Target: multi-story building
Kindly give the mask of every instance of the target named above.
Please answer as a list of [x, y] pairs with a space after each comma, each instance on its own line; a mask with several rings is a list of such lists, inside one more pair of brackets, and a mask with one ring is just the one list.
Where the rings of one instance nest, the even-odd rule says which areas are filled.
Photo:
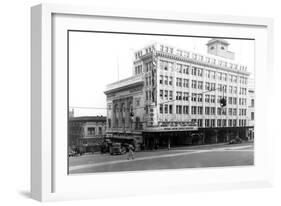
[[82, 116], [80, 117], [70, 117], [68, 123], [69, 127], [68, 134], [69, 140], [68, 146], [69, 144], [70, 149], [74, 150], [76, 149], [80, 151], [81, 152], [92, 152], [99, 151], [100, 149], [100, 143], [105, 140], [106, 130], [106, 117], [102, 116]]
[[254, 128], [255, 112], [255, 94], [253, 89], [249, 89], [248, 92], [248, 112], [247, 110], [248, 122], [249, 129], [248, 138], [249, 140], [253, 140], [254, 138]]
[[[207, 44], [207, 54], [202, 54], [181, 49], [157, 43], [149, 46], [136, 52], [134, 61], [133, 76], [129, 78], [108, 85], [105, 93], [107, 96], [107, 111], [108, 121], [107, 134], [112, 138], [127, 139], [131, 139], [145, 147], [169, 145], [208, 143], [227, 141], [231, 138], [237, 136], [246, 139], [248, 131], [249, 125], [247, 125], [247, 104], [248, 78], [250, 74], [247, 70], [247, 66], [237, 63], [234, 59], [235, 53], [228, 51], [228, 42], [221, 39], [212, 39]], [[224, 97], [227, 101], [226, 107], [221, 107], [220, 101]]]

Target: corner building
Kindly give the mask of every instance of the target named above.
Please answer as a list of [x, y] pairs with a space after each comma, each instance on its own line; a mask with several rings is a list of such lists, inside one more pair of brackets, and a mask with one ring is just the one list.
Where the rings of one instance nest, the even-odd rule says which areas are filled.
[[[229, 43], [221, 39], [213, 39], [207, 42], [207, 54], [201, 54], [157, 43], [135, 52], [135, 57], [132, 77], [108, 85], [105, 93], [107, 97], [107, 134], [111, 139], [130, 140], [144, 148], [148, 148], [196, 144], [225, 142], [237, 136], [243, 139], [247, 139], [248, 130], [251, 126], [247, 125], [247, 103], [248, 79], [250, 74], [247, 70], [247, 66], [241, 65], [235, 61], [235, 54], [228, 50]], [[227, 106], [222, 108], [219, 101], [223, 97], [227, 99]]]

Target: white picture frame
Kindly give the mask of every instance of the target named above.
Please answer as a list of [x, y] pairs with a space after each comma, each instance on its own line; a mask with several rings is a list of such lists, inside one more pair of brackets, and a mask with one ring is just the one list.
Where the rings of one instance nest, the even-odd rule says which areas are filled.
[[[117, 10], [108, 8], [96, 8], [65, 5], [47, 4], [41, 4], [31, 8], [31, 114], [31, 197], [40, 201], [46, 201], [76, 199], [132, 195], [199, 191], [203, 191], [273, 186], [273, 133], [270, 129], [270, 118], [272, 114], [270, 109], [272, 102], [264, 100], [264, 96], [272, 95], [273, 84], [271, 80], [274, 75], [273, 68], [273, 19], [254, 17], [245, 17], [218, 15], [205, 15], [199, 14], [138, 11]], [[218, 26], [218, 30], [208, 31], [210, 36], [215, 36], [222, 27], [227, 31], [221, 31], [223, 35], [230, 35], [231, 31], [237, 37], [255, 37], [256, 41], [255, 55], [256, 77], [256, 111], [255, 166], [248, 168], [235, 167], [174, 170], [165, 171], [132, 172], [86, 175], [80, 175], [68, 176], [66, 168], [67, 164], [67, 149], [64, 140], [58, 140], [58, 134], [65, 136], [64, 126], [60, 127], [60, 123], [66, 119], [67, 111], [60, 113], [61, 105], [66, 96], [65, 87], [59, 85], [57, 81], [65, 83], [64, 74], [65, 60], [67, 56], [63, 54], [65, 43], [59, 44], [54, 39], [54, 30], [63, 32], [69, 29], [90, 29], [93, 25], [85, 19], [106, 18], [106, 23], [114, 25], [112, 21], [123, 20], [125, 29], [126, 21], [137, 21], [141, 24], [160, 22], [164, 24], [176, 24], [179, 28], [189, 24], [205, 26]], [[56, 16], [71, 18], [78, 17], [77, 21], [71, 22], [64, 21], [61, 25], [55, 20]], [[206, 34], [207, 30], [198, 28], [198, 33]], [[58, 53], [62, 53], [62, 59], [57, 59]], [[153, 180], [155, 184], [150, 184]]]

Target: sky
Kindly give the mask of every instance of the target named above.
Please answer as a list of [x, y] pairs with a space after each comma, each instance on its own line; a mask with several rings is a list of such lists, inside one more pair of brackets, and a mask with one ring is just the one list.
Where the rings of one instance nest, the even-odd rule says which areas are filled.
[[[180, 48], [189, 51], [193, 50], [199, 53], [206, 54], [207, 50], [206, 44], [211, 38], [162, 36], [150, 35], [120, 34], [85, 32], [70, 32], [69, 41], [69, 102], [70, 110], [74, 107], [74, 116], [80, 116], [101, 115], [106, 116], [106, 96], [104, 93], [107, 84], [132, 76], [133, 68], [134, 52], [153, 43], [157, 42]], [[229, 51], [235, 52], [235, 61], [247, 66], [248, 70], [251, 74], [250, 79], [254, 78], [254, 40], [249, 40], [227, 39], [230, 44]]]

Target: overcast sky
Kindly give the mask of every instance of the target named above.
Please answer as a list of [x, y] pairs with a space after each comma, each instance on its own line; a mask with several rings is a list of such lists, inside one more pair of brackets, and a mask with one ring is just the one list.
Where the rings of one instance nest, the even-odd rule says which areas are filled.
[[[152, 43], [157, 42], [184, 49], [185, 50], [194, 50], [199, 53], [206, 54], [207, 50], [206, 44], [209, 38], [160, 36], [146, 35], [124, 34], [112, 34], [83, 32], [71, 32], [69, 40], [69, 103], [70, 107], [96, 107], [105, 109], [90, 109], [74, 108], [75, 116], [98, 115], [106, 115], [106, 97], [104, 93], [107, 84], [132, 76], [132, 72], [134, 56], [134, 52]], [[254, 40], [244, 40], [228, 39], [227, 41], [230, 43], [229, 50], [235, 53], [235, 59], [238, 63], [246, 65], [251, 75], [250, 79], [253, 79], [254, 73]]]

